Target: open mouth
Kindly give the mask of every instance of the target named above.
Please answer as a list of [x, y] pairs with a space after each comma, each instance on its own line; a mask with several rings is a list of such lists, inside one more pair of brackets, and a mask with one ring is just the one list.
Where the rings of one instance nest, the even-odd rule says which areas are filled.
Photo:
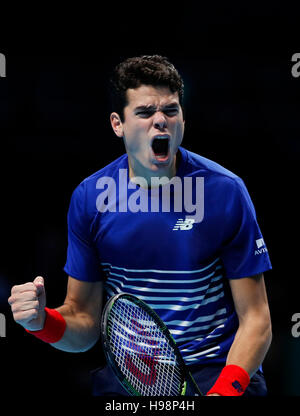
[[169, 155], [169, 137], [164, 136], [166, 137], [157, 137], [153, 139], [152, 144], [152, 149], [156, 160], [162, 162], [166, 161], [168, 159]]

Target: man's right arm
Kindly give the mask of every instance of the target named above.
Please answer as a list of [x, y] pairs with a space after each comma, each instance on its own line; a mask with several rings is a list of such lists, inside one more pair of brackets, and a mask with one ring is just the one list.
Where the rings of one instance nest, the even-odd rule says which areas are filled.
[[[55, 309], [62, 315], [66, 322], [66, 328], [62, 337], [59, 341], [51, 344], [54, 347], [61, 350], [71, 352], [81, 352], [86, 351], [92, 347], [97, 341], [100, 335], [100, 316], [102, 311], [103, 301], [103, 282], [88, 282], [80, 281], [69, 276], [68, 281], [67, 294], [63, 305]], [[37, 277], [34, 281], [23, 285], [13, 286], [9, 300], [15, 321], [30, 331], [37, 331], [43, 329], [46, 315], [45, 310], [46, 302], [46, 298], [43, 278]]]

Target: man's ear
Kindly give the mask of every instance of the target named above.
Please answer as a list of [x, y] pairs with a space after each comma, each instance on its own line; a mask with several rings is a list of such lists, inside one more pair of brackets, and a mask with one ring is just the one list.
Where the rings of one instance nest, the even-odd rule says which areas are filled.
[[118, 113], [114, 112], [112, 114], [111, 112], [110, 119], [111, 125], [116, 135], [121, 138], [124, 135], [123, 130], [123, 124]]

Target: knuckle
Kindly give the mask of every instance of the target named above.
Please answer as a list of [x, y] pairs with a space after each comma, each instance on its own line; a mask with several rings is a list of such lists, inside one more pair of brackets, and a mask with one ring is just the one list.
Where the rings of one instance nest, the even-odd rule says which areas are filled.
[[24, 289], [27, 291], [32, 291], [36, 293], [36, 289], [37, 289], [35, 285], [31, 282], [29, 282], [24, 285]]
[[35, 292], [36, 288], [35, 285], [31, 282], [29, 282], [24, 284], [18, 285], [14, 285], [11, 290], [11, 294], [21, 293], [27, 291], [34, 290]]
[[14, 294], [17, 290], [18, 286], [14, 285], [11, 289], [11, 294]]
[[14, 302], [14, 297], [12, 296], [11, 295], [8, 299], [9, 306], [10, 304], [11, 306]]
[[15, 304], [12, 304], [11, 306], [11, 310], [13, 314], [17, 312], [17, 308]]

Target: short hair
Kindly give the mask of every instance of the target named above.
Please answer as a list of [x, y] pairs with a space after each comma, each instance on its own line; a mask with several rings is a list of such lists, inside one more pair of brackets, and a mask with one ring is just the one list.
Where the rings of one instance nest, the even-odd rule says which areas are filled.
[[110, 88], [112, 109], [120, 115], [122, 121], [124, 121], [124, 107], [128, 104], [126, 92], [129, 88], [135, 89], [141, 85], [162, 86], [168, 87], [172, 93], [178, 92], [179, 102], [184, 113], [183, 96], [184, 98], [184, 83], [179, 73], [172, 63], [165, 57], [158, 55], [143, 55], [143, 56], [127, 58], [127, 59], [116, 66], [110, 80]]

